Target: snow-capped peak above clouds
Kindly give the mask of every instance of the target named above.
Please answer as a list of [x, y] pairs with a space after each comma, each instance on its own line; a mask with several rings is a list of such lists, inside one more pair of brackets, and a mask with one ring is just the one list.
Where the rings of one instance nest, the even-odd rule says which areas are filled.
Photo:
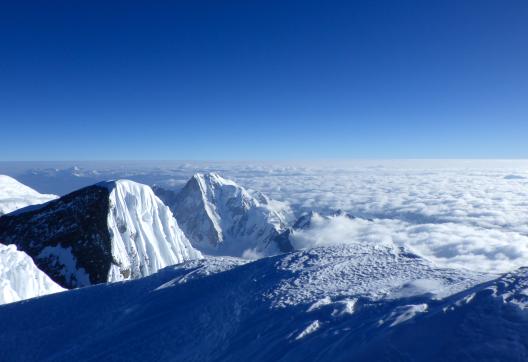
[[64, 289], [50, 279], [45, 273], [38, 269], [31, 258], [23, 252], [17, 250], [15, 245], [4, 245], [0, 244], [0, 304], [11, 303], [21, 300], [63, 291]]
[[31, 205], [43, 203], [57, 198], [58, 196], [47, 194], [41, 194], [33, 189], [19, 182], [13, 178], [5, 175], [0, 175], [0, 215], [6, 214], [18, 209]]
[[194, 249], [178, 226], [169, 208], [162, 203], [148, 186], [126, 180], [118, 180], [101, 183], [81, 189], [37, 208], [23, 209], [0, 218], [0, 240], [6, 244], [15, 244], [30, 255], [41, 269], [62, 286], [70, 288], [111, 281], [133, 279], [149, 275], [166, 266], [201, 257], [200, 252]]
[[231, 180], [226, 179], [215, 173], [202, 174], [198, 173], [191, 178], [176, 197], [172, 207], [175, 216], [185, 233], [196, 247], [206, 253], [221, 255], [242, 256], [249, 256], [265, 254], [273, 254], [292, 250], [291, 246], [274, 242], [274, 240], [285, 227], [285, 223], [290, 209], [283, 204], [269, 199], [261, 193], [247, 190]]

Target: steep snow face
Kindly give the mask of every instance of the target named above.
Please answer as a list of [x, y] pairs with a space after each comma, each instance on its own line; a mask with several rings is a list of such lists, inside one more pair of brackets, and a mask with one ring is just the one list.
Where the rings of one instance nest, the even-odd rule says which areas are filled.
[[166, 266], [177, 264], [187, 260], [201, 258], [201, 253], [192, 247], [190, 243], [178, 225], [169, 208], [155, 195], [150, 187], [134, 182], [126, 180], [121, 180], [99, 184], [110, 189], [110, 210], [107, 221], [112, 241], [112, 251], [113, 261], [109, 274], [109, 281], [114, 281], [147, 276]]
[[217, 361], [253, 361], [404, 360], [437, 361], [476, 360], [523, 360], [528, 354], [528, 330], [526, 326], [526, 290], [528, 286], [528, 275], [525, 270], [478, 286], [484, 276], [436, 267], [426, 261], [399, 248], [362, 244], [325, 247], [247, 262], [236, 258], [210, 257], [167, 268], [149, 277], [131, 282], [103, 285], [0, 308], [1, 341], [0, 359], [69, 361], [90, 359], [134, 361], [154, 360]]
[[64, 289], [52, 281], [45, 273], [38, 269], [31, 258], [23, 252], [17, 250], [15, 245], [4, 245], [0, 244], [0, 304], [11, 303], [21, 300], [63, 291]]
[[187, 236], [196, 247], [208, 254], [241, 256], [245, 254], [271, 254], [292, 250], [291, 245], [274, 243], [274, 239], [284, 228], [289, 209], [283, 204], [270, 200], [262, 194], [257, 192], [250, 192], [232, 181], [226, 179], [215, 173], [203, 174], [198, 173], [193, 176], [177, 196], [172, 208], [176, 218]]
[[6, 214], [18, 209], [31, 205], [39, 204], [58, 198], [54, 195], [42, 194], [10, 177], [5, 175], [0, 175], [0, 215]]
[[138, 278], [155, 272], [160, 268], [187, 260], [201, 257], [201, 253], [195, 250], [179, 228], [170, 211], [153, 193], [148, 186], [129, 181], [122, 180], [102, 183], [87, 187], [48, 203], [38, 208], [30, 208], [0, 217], [0, 242], [7, 244], [15, 244], [30, 255], [41, 269], [62, 286], [72, 288], [100, 283]]

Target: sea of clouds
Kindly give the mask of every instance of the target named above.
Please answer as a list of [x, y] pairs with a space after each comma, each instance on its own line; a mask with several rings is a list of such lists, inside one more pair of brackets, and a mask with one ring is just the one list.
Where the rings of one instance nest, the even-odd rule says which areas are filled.
[[502, 272], [528, 265], [528, 161], [492, 161], [486, 160], [444, 161], [417, 160], [405, 161], [279, 162], [146, 162], [14, 163], [0, 163], [0, 173], [8, 174], [41, 192], [63, 194], [83, 186], [107, 179], [125, 178], [174, 190], [178, 190], [193, 173], [216, 171], [248, 188], [260, 191], [275, 199], [289, 203], [298, 216], [310, 210], [326, 212], [342, 209], [357, 217], [351, 220], [345, 217], [318, 220], [307, 230], [295, 234], [295, 246], [302, 247], [355, 242], [392, 243], [406, 247], [440, 265], [492, 272]]

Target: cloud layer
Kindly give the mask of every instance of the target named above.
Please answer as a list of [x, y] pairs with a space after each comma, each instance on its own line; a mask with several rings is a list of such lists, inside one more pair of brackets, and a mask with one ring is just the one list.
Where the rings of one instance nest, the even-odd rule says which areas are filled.
[[351, 219], [341, 216], [328, 219], [315, 218], [309, 229], [296, 231], [293, 235], [293, 242], [296, 248], [305, 248], [343, 243], [368, 243], [403, 246], [441, 266], [471, 269], [476, 271], [493, 272], [505, 272], [528, 264], [528, 237], [515, 232], [493, 229], [488, 229], [460, 224], [452, 223], [430, 224], [413, 224], [395, 219], [375, 219], [370, 221], [363, 219]]
[[243, 186], [260, 191], [275, 199], [288, 202], [298, 215], [308, 210], [325, 211], [341, 209], [361, 218], [374, 218], [373, 223], [362, 220], [345, 221], [336, 220], [319, 225], [297, 236], [299, 245], [319, 245], [332, 242], [388, 242], [406, 246], [437, 263], [486, 271], [505, 271], [528, 263], [528, 161], [433, 161], [421, 160], [417, 161], [365, 161], [324, 163], [230, 162], [160, 162], [155, 164], [143, 162], [115, 163], [79, 163], [76, 169], [73, 164], [0, 165], [0, 172], [11, 175], [41, 192], [62, 193], [105, 179], [128, 178], [151, 185], [155, 184], [172, 189], [179, 189], [193, 173], [215, 171], [234, 179]]

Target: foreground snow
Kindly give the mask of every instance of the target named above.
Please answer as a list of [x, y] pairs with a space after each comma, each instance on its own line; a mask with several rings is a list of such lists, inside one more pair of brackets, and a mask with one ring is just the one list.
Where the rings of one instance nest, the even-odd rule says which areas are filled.
[[18, 209], [31, 205], [45, 203], [58, 197], [54, 195], [42, 194], [10, 177], [5, 175], [0, 175], [0, 215], [6, 214]]
[[426, 261], [397, 247], [363, 244], [323, 247], [248, 262], [237, 258], [210, 257], [167, 268], [149, 277], [134, 281], [95, 286], [17, 304], [0, 307], [1, 340], [0, 359], [69, 361], [73, 360], [162, 361], [171, 360], [202, 361], [206, 360], [255, 361], [282, 360], [294, 361], [313, 360], [425, 360], [429, 361], [482, 360], [520, 361], [528, 358], [528, 330], [526, 326], [528, 299], [528, 271], [523, 269], [489, 282], [489, 276], [435, 267]]
[[43, 272], [37, 268], [30, 257], [21, 251], [18, 251], [14, 245], [7, 246], [0, 244], [0, 304], [11, 303], [21, 300], [63, 291], [64, 289], [55, 283]]

